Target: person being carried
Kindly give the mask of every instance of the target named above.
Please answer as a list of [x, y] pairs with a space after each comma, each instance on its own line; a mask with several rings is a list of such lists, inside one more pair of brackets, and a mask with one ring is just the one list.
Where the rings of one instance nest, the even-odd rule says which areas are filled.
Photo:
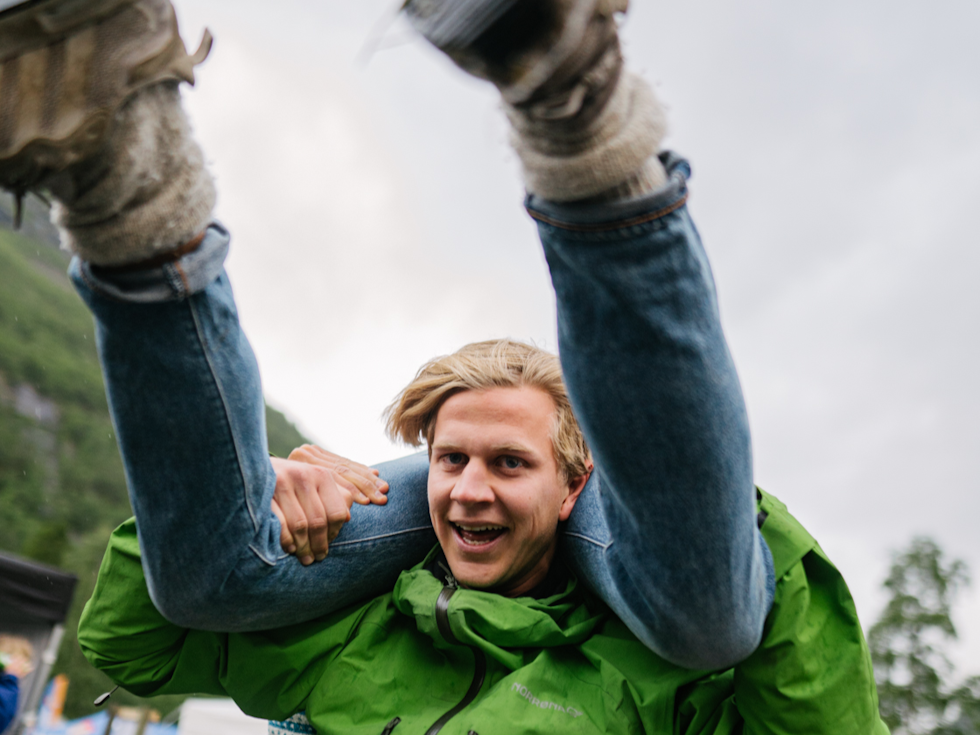
[[[709, 265], [686, 205], [689, 165], [661, 148], [663, 113], [647, 84], [623, 69], [614, 15], [626, 5], [612, 0], [409, 0], [404, 9], [421, 33], [463, 68], [500, 88], [556, 292], [563, 388], [525, 380], [533, 364], [555, 377], [555, 360], [517, 343], [479, 344], [429, 364], [391, 412], [392, 427], [404, 440], [427, 443], [429, 453], [378, 468], [391, 488], [386, 505], [354, 505], [341, 477], [304, 463], [271, 462], [266, 454], [261, 385], [223, 267], [230, 235], [211, 218], [215, 190], [181, 108], [178, 89], [208, 49], [187, 55], [167, 0], [45, 0], [17, 5], [0, 14], [0, 85], [25, 92], [0, 96], [0, 184], [20, 193], [44, 186], [56, 200], [54, 215], [73, 257], [71, 279], [95, 316], [100, 355], [136, 519], [116, 530], [78, 634], [88, 658], [116, 681], [140, 695], [188, 691], [230, 694], [250, 714], [279, 719], [304, 708], [318, 731], [612, 731], [881, 733], [869, 656], [846, 585], [817, 545], [776, 500], [753, 487], [748, 419], [721, 326]], [[328, 558], [308, 567], [279, 549], [284, 530], [272, 506], [274, 494], [303, 472], [316, 487], [318, 545], [330, 540]], [[440, 389], [449, 362], [464, 366]], [[508, 376], [503, 384], [482, 381], [488, 373]], [[570, 571], [555, 559], [561, 545]]]

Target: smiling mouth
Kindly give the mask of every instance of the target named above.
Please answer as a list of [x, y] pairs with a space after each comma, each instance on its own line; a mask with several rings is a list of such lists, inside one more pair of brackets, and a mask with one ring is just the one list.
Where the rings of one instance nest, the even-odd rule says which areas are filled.
[[449, 521], [457, 537], [467, 546], [481, 546], [486, 545], [494, 541], [501, 536], [508, 530], [504, 527], [484, 524], [482, 525], [465, 525], [456, 523]]

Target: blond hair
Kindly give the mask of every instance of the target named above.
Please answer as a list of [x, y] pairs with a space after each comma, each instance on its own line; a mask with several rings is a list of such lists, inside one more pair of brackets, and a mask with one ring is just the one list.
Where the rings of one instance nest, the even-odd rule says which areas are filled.
[[412, 446], [432, 443], [438, 411], [446, 400], [456, 393], [468, 390], [482, 390], [497, 387], [535, 387], [552, 397], [556, 409], [551, 435], [554, 454], [563, 480], [568, 482], [589, 472], [591, 464], [589, 450], [572, 409], [557, 356], [531, 345], [508, 339], [502, 339], [469, 344], [452, 354], [435, 358], [424, 365], [386, 410], [387, 434], [394, 440], [400, 440]]
[[32, 645], [27, 639], [23, 637], [4, 634], [0, 634], [0, 653], [12, 657], [20, 656], [28, 660], [33, 659], [34, 650]]

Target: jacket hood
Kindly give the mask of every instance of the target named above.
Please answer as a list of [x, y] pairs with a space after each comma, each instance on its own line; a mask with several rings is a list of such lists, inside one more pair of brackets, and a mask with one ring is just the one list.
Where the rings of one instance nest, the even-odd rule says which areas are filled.
[[[451, 631], [460, 643], [477, 648], [512, 671], [526, 665], [526, 658], [533, 659], [537, 649], [580, 644], [593, 635], [610, 615], [602, 603], [586, 594], [576, 578], [569, 574], [569, 581], [561, 592], [542, 599], [527, 597], [509, 598], [495, 593], [457, 588], [448, 601], [448, 615]], [[392, 593], [394, 605], [401, 613], [415, 618], [419, 631], [432, 638], [439, 649], [451, 645], [440, 633], [436, 616], [437, 600], [447, 585], [427, 568], [440, 550], [437, 545], [421, 564], [399, 576]]]

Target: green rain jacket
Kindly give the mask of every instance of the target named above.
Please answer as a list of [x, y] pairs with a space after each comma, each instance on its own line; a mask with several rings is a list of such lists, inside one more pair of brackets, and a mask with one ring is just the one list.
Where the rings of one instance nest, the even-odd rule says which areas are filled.
[[523, 733], [627, 733], [888, 735], [880, 719], [869, 653], [846, 584], [816, 543], [775, 498], [761, 493], [762, 532], [773, 553], [778, 584], [761, 645], [748, 659], [727, 671], [692, 671], [672, 665], [645, 648], [615, 615], [571, 578], [563, 592], [544, 599], [515, 598], [456, 588], [420, 566], [401, 574], [392, 592], [360, 605], [302, 624], [259, 633], [225, 634], [184, 629], [168, 623], [152, 605], [143, 577], [134, 522], [130, 520], [114, 532], [93, 595], [82, 615], [78, 639], [89, 662], [134, 694], [207, 693], [232, 697], [248, 715], [281, 720], [303, 709], [318, 733], [488, 735]]

